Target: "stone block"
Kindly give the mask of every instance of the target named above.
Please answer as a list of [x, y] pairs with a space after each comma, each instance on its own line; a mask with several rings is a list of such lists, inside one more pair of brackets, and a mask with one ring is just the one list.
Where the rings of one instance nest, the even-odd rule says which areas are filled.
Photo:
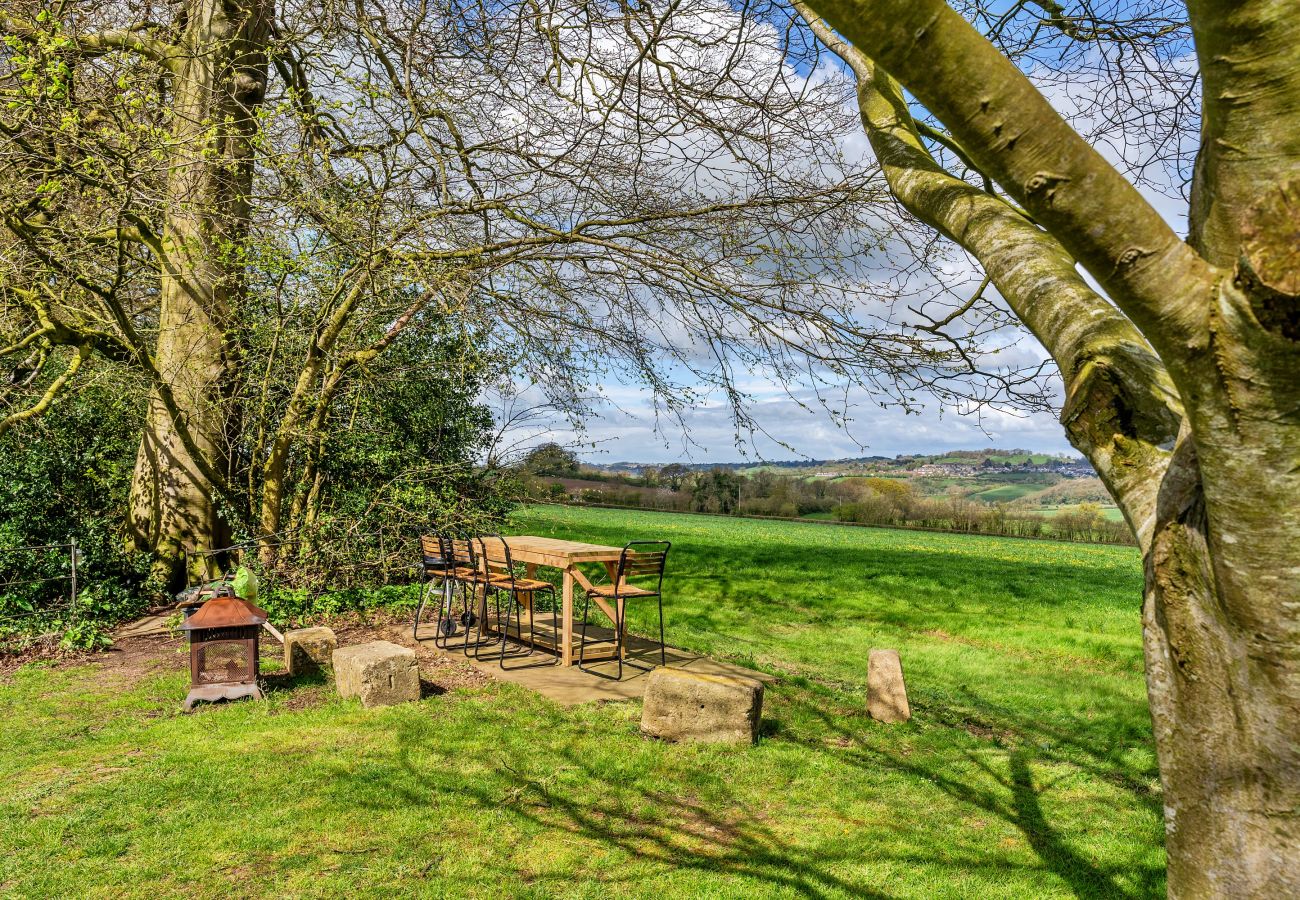
[[752, 744], [757, 740], [764, 688], [761, 682], [744, 676], [696, 673], [661, 667], [652, 671], [647, 678], [641, 726], [642, 733], [670, 741], [739, 743]]
[[286, 670], [291, 677], [329, 670], [332, 666], [332, 656], [337, 647], [337, 639], [332, 629], [325, 627], [313, 627], [288, 631], [284, 636], [284, 649]]
[[895, 649], [870, 650], [868, 666], [868, 710], [871, 718], [884, 723], [897, 723], [909, 720], [911, 715], [899, 654]]
[[345, 698], [359, 698], [365, 707], [383, 706], [418, 700], [420, 696], [420, 683], [416, 655], [413, 650], [387, 641], [375, 641], [369, 643], [344, 647], [334, 651], [332, 657], [338, 692]]

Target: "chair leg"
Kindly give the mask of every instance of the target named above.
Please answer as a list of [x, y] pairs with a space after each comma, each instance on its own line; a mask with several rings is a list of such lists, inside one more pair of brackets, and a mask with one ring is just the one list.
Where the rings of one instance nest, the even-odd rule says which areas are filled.
[[556, 658], [553, 664], [558, 665], [561, 663], [563, 656], [562, 644], [563, 638], [560, 603], [554, 588], [550, 588], [550, 593], [553, 612], [553, 623], [556, 651]]
[[[444, 615], [443, 605], [440, 603], [435, 622], [435, 626], [434, 645], [441, 647], [444, 643], [442, 633], [442, 623]], [[420, 616], [420, 612], [427, 600], [431, 598], [433, 594], [432, 586], [430, 582], [430, 588], [427, 596], [422, 598], [416, 614], [417, 626]], [[445, 597], [445, 582], [443, 593]]]
[[[464, 606], [465, 614], [469, 614], [478, 599], [478, 587], [470, 589], [468, 581], [460, 581], [460, 599]], [[478, 627], [478, 636], [474, 638], [474, 658], [478, 656], [478, 646], [482, 641], [482, 627], [485, 623], [479, 622]], [[460, 646], [460, 652], [469, 657], [469, 630], [468, 626], [465, 630], [465, 641]], [[484, 604], [486, 614], [486, 597]]]
[[623, 640], [626, 612], [626, 604], [616, 597], [615, 602], [616, 606], [615, 611], [616, 615], [615, 632], [615, 653], [618, 665], [617, 672], [617, 680], [621, 680], [623, 672]]
[[[483, 632], [486, 628], [489, 613], [488, 608], [490, 589], [485, 585], [482, 604], [483, 620], [480, 626], [480, 633], [474, 645], [474, 656], [476, 660], [481, 658], [481, 650], [484, 645], [483, 636]], [[495, 597], [496, 619], [498, 627], [500, 626], [500, 612], [499, 597]], [[477, 591], [476, 587], [473, 597], [474, 602], [478, 603]]]
[[503, 627], [501, 620], [501, 592], [496, 592], [497, 625], [501, 630], [501, 636], [499, 654], [499, 666], [504, 669], [504, 664], [510, 618], [515, 602], [515, 597], [513, 592], [507, 594], [509, 599], [506, 614], [506, 620]]
[[[423, 607], [425, 603], [426, 595], [431, 585], [431, 579], [426, 579], [421, 588], [414, 619], [412, 634], [413, 640], [418, 640], [418, 628]], [[435, 635], [435, 645], [437, 639]]]
[[591, 599], [589, 594], [585, 599], [584, 606], [582, 635], [580, 639], [579, 668], [601, 678], [609, 680], [621, 680], [623, 667], [622, 654], [623, 649], [621, 636], [624, 617], [624, 606], [621, 600], [616, 599], [615, 617], [612, 621], [614, 629], [613, 643], [618, 666], [618, 676], [607, 675], [593, 669], [584, 668], [586, 639]]
[[[522, 647], [522, 613], [524, 606], [520, 591], [508, 591], [510, 602], [507, 610], [506, 629], [505, 634], [507, 638], [511, 617], [513, 616]], [[527, 652], [522, 652], [511, 655], [521, 657], [531, 657], [535, 649], [535, 636], [530, 633], [530, 640]], [[533, 612], [530, 604], [530, 628], [533, 624]]]
[[451, 599], [454, 588], [453, 583], [444, 577], [440, 587], [439, 607], [436, 623], [436, 632], [434, 638], [434, 644], [441, 649], [449, 649], [449, 637], [455, 632], [446, 630], [446, 623], [451, 621]]
[[666, 644], [664, 632], [664, 621], [662, 601], [661, 593], [658, 598], [659, 618], [661, 641], [661, 666], [666, 666]]

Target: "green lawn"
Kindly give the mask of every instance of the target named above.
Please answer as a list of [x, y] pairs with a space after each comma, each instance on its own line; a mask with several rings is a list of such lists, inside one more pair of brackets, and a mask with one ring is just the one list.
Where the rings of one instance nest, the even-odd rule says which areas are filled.
[[[0, 893], [22, 896], [197, 896], [946, 897], [1163, 896], [1163, 830], [1139, 647], [1140, 564], [1130, 548], [562, 507], [537, 507], [517, 514], [512, 529], [613, 543], [656, 536], [673, 540], [666, 602], [669, 641], [764, 669], [782, 679], [767, 691], [762, 742], [752, 749], [673, 746], [639, 738], [637, 703], [562, 709], [512, 684], [460, 689], [405, 706], [367, 711], [312, 684], [277, 688], [267, 702], [210, 707], [189, 718], [176, 714], [186, 680], [179, 671], [117, 682], [92, 668], [27, 667], [1, 688]], [[877, 726], [864, 713], [867, 650], [894, 646], [901, 651], [916, 718], [906, 726]]]

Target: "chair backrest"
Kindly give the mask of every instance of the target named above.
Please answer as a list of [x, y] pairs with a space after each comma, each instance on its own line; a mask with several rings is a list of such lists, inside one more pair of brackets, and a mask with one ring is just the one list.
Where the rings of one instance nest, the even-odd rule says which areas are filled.
[[467, 568], [475, 570], [479, 568], [478, 554], [476, 545], [478, 541], [473, 538], [445, 537], [445, 555], [453, 568]]
[[420, 540], [423, 567], [427, 570], [449, 568], [451, 564], [450, 554], [447, 545], [447, 538], [443, 535], [421, 535]]
[[672, 542], [664, 541], [633, 541], [625, 545], [620, 556], [616, 573], [615, 584], [621, 586], [629, 579], [646, 578], [655, 579], [655, 592], [661, 592], [667, 556]]
[[503, 537], [497, 534], [485, 534], [478, 539], [479, 560], [486, 574], [508, 577], [509, 581], [508, 585], [511, 590], [515, 589], [514, 565], [509, 545]]

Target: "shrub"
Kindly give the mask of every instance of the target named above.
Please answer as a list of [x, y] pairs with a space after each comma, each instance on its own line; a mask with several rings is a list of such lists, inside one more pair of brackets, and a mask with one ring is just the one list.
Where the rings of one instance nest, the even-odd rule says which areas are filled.
[[65, 640], [80, 647], [100, 643], [103, 628], [143, 611], [149, 591], [145, 581], [149, 560], [126, 550], [125, 519], [131, 476], [143, 416], [142, 388], [123, 379], [120, 373], [105, 371], [80, 391], [63, 399], [50, 414], [23, 424], [0, 438], [0, 549], [65, 544], [74, 536], [81, 551], [77, 608], [69, 608], [71, 558], [67, 548], [0, 553], [0, 606], [0, 637], [22, 633], [61, 632], [78, 622]]

